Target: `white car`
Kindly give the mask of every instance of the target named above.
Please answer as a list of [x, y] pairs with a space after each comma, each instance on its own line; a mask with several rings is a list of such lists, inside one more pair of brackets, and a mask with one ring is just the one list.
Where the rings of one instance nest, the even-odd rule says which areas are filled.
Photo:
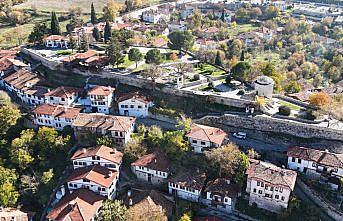
[[238, 133], [234, 133], [233, 136], [240, 139], [246, 139], [247, 135], [245, 132], [236, 132]]

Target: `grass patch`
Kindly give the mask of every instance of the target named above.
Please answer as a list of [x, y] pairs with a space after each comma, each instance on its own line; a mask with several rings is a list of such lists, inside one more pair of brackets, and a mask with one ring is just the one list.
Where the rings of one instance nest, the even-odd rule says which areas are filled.
[[211, 65], [206, 63], [207, 64], [203, 64], [196, 68], [195, 67], [195, 71], [199, 74], [206, 75], [211, 75], [213, 77], [217, 77], [222, 75], [225, 74], [225, 71], [219, 69]]
[[293, 110], [299, 111], [303, 109], [303, 108], [297, 105], [293, 104], [292, 103], [281, 100], [280, 100], [277, 102], [281, 105], [286, 106], [292, 109]]
[[252, 24], [237, 24], [237, 26], [236, 27], [232, 27], [228, 28], [228, 32], [231, 36], [235, 36], [240, 34], [243, 33], [253, 31], [258, 29], [258, 27]]
[[117, 67], [124, 69], [126, 69], [130, 66], [135, 64], [135, 62], [129, 60], [128, 55], [125, 55], [124, 59], [124, 63], [121, 64]]

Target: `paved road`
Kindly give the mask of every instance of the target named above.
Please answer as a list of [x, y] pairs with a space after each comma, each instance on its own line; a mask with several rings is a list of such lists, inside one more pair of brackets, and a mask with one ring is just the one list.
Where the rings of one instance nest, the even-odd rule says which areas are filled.
[[215, 216], [220, 218], [224, 220], [231, 221], [251, 221], [248, 219], [244, 218], [232, 213], [231, 214], [225, 213], [209, 208], [204, 208], [199, 211], [199, 215], [202, 216]]

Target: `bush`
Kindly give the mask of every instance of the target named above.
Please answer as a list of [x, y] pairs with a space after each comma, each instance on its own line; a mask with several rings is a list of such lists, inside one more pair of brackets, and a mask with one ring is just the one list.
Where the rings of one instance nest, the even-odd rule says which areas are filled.
[[194, 82], [195, 81], [200, 80], [200, 75], [199, 74], [195, 74], [193, 77]]
[[159, 107], [160, 108], [152, 107], [154, 108], [150, 108], [149, 111], [153, 114], [157, 114], [164, 115], [174, 118], [178, 118], [180, 114], [180, 113], [172, 109], [168, 109]]
[[289, 116], [291, 112], [291, 108], [287, 106], [280, 106], [279, 109], [279, 113], [280, 115]]
[[310, 120], [315, 120], [316, 118], [316, 117], [313, 112], [312, 110], [307, 110], [304, 116], [305, 119]]
[[67, 50], [60, 50], [56, 52], [56, 55], [71, 55], [72, 52]]

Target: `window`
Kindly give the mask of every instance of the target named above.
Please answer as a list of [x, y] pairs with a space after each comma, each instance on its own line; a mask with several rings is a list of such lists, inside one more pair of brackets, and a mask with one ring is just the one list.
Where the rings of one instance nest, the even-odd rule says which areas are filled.
[[274, 188], [272, 187], [270, 187], [270, 189], [272, 192]]
[[197, 141], [196, 140], [192, 140], [192, 143], [197, 143]]
[[258, 193], [261, 194], [262, 194], [262, 190], [259, 190]]
[[205, 145], [205, 142], [203, 141], [201, 141], [201, 145]]
[[124, 108], [124, 105], [121, 105], [121, 108]]
[[256, 188], [255, 189], [254, 187], [253, 192], [256, 193]]
[[101, 191], [101, 187], [98, 187], [98, 191]]
[[282, 196], [281, 199], [283, 201], [286, 199]]
[[316, 167], [317, 166], [315, 162], [313, 162], [312, 165], [312, 167]]
[[279, 195], [275, 195], [275, 199], [279, 199]]
[[139, 105], [138, 108], [141, 109], [143, 107]]
[[270, 194], [265, 194], [265, 197], [270, 198], [272, 198], [272, 195]]
[[280, 187], [279, 192], [282, 193], [283, 192], [283, 188]]
[[295, 162], [295, 157], [292, 157], [292, 162]]
[[298, 163], [301, 164], [301, 159], [298, 159]]
[[61, 98], [61, 101], [65, 101], [65, 98]]
[[260, 186], [260, 182], [258, 180], [257, 182], [257, 186]]
[[69, 183], [69, 186], [72, 187], [74, 185], [71, 183]]
[[225, 197], [224, 202], [227, 203], [228, 201], [227, 197], [226, 199]]
[[75, 165], [77, 165], [77, 162], [75, 161], [72, 163]]
[[130, 108], [134, 108], [134, 105], [130, 105]]
[[264, 183], [262, 181], [261, 183], [261, 187], [264, 187]]
[[268, 185], [265, 185], [265, 189], [268, 190]]

